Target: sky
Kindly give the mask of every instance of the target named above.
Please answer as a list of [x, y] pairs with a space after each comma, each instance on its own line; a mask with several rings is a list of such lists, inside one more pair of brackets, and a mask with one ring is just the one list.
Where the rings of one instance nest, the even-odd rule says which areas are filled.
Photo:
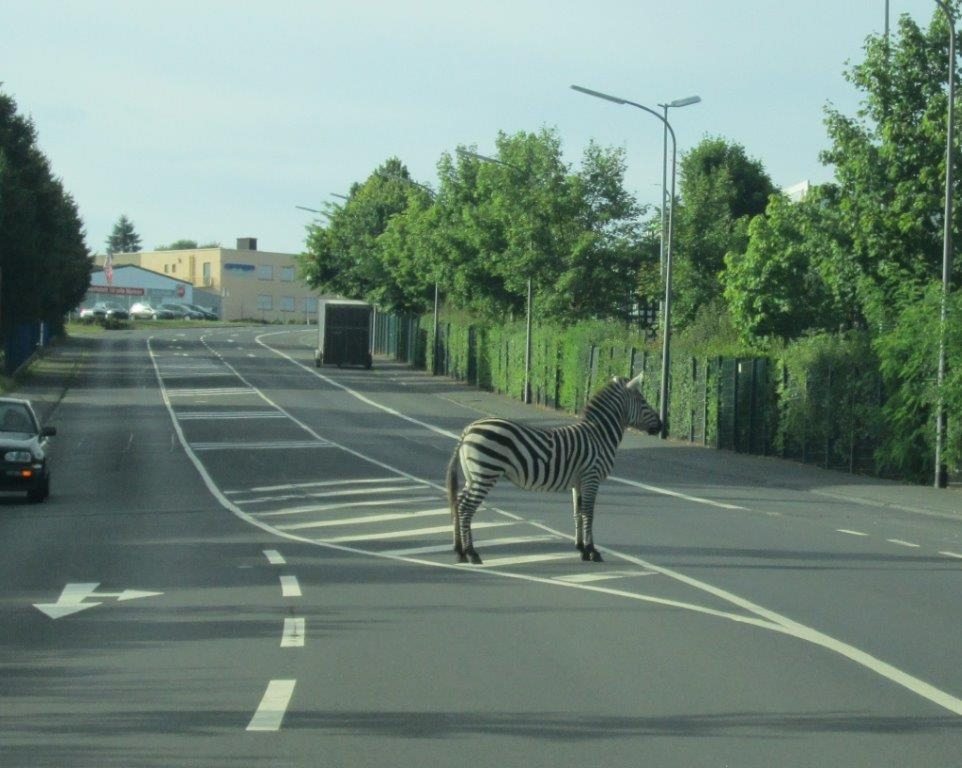
[[[832, 180], [832, 169], [819, 163], [819, 152], [829, 147], [823, 120], [826, 105], [854, 115], [860, 96], [843, 76], [848, 65], [861, 61], [865, 37], [884, 32], [886, 0], [670, 0], [490, 0], [466, 4], [455, 0], [152, 0], [0, 0], [0, 91], [15, 98], [20, 113], [34, 120], [40, 147], [78, 205], [91, 251], [101, 253], [118, 217], [128, 215], [147, 250], [185, 238], [233, 247], [238, 237], [256, 237], [261, 250], [299, 254], [313, 214], [299, 209], [333, 203], [390, 157], [400, 157], [416, 181], [437, 188], [437, 162], [460, 145], [493, 155], [498, 132], [557, 130], [567, 163], [576, 171], [589, 141], [626, 150], [626, 184], [642, 204], [659, 202], [663, 159], [663, 124], [641, 110], [591, 98], [569, 89], [574, 83], [652, 107], [697, 94], [703, 101], [668, 113], [682, 155], [708, 136], [741, 144], [780, 187]], [[937, 7], [934, 0], [888, 0], [891, 23], [905, 13], [926, 27]]]

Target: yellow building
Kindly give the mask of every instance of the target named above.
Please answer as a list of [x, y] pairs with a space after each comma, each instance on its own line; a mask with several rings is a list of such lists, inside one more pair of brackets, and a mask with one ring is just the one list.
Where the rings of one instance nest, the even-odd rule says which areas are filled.
[[[271, 322], [316, 322], [318, 295], [300, 280], [295, 254], [258, 251], [256, 238], [239, 238], [235, 249], [216, 247], [179, 250], [146, 251], [114, 254], [113, 265], [131, 264], [190, 283], [194, 286], [194, 303], [203, 305], [207, 303], [214, 304], [223, 320], [255, 320]], [[103, 256], [96, 259], [102, 266]]]

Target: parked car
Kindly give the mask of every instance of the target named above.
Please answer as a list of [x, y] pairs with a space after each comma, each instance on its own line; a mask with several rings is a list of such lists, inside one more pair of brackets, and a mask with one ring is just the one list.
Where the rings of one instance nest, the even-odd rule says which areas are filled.
[[156, 316], [156, 310], [147, 302], [136, 302], [130, 308], [129, 313], [132, 318], [153, 320]]
[[193, 304], [185, 304], [184, 306], [199, 313], [203, 316], [203, 319], [212, 320], [217, 320], [218, 316], [216, 312], [209, 308], [208, 308]]
[[129, 315], [128, 310], [116, 303], [104, 301], [95, 303], [91, 310], [94, 319], [102, 321], [110, 319], [124, 320], [129, 319]]
[[84, 307], [80, 309], [79, 316], [80, 321], [88, 324], [93, 322], [96, 318], [92, 307]]
[[48, 497], [50, 488], [50, 469], [46, 453], [49, 438], [57, 434], [54, 427], [41, 427], [30, 402], [21, 398], [0, 397], [0, 491], [26, 492], [28, 500], [40, 503]]
[[181, 303], [162, 303], [157, 307], [158, 312], [164, 311], [164, 319], [205, 319], [202, 313], [196, 311]]

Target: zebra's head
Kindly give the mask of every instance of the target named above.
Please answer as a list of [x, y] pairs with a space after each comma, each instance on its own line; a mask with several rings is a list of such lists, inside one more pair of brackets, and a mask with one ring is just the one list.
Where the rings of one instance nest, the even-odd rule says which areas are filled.
[[642, 393], [643, 373], [624, 383], [628, 394], [628, 416], [627, 421], [629, 426], [644, 430], [651, 435], [658, 434], [662, 429], [662, 422], [657, 412], [648, 404]]

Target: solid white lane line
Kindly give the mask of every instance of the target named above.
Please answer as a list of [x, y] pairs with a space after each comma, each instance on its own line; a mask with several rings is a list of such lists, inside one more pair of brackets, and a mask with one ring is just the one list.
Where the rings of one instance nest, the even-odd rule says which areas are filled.
[[282, 530], [295, 530], [313, 528], [373, 524], [384, 522], [450, 515], [450, 510], [446, 508], [406, 513], [394, 513], [327, 520], [276, 526]]
[[720, 502], [705, 498], [693, 496], [675, 491], [614, 476], [609, 476], [610, 480], [627, 485], [643, 489], [648, 491], [681, 499], [687, 501], [729, 510], [750, 511], [748, 508], [728, 503]]
[[836, 529], [837, 532], [854, 536], [863, 537], [867, 537], [869, 534], [862, 532], [853, 530], [845, 529]]
[[279, 730], [286, 712], [296, 684], [296, 680], [275, 679], [270, 681], [258, 707], [246, 729], [248, 731], [275, 731]]
[[272, 549], [268, 550], [263, 550], [263, 553], [271, 565], [282, 565], [287, 563], [285, 559], [277, 550]]
[[949, 558], [962, 559], [962, 554], [950, 551], [940, 551], [939, 554]]
[[301, 617], [285, 618], [280, 647], [284, 648], [303, 647], [305, 640], [305, 619]]
[[[385, 540], [425, 535], [444, 534], [450, 534], [453, 528], [450, 524], [442, 526], [414, 529], [372, 534], [353, 535], [315, 540], [319, 543], [341, 543]], [[476, 522], [471, 526], [475, 530], [486, 528], [503, 527], [517, 525], [515, 521], [509, 522]]]
[[279, 577], [282, 590], [282, 597], [301, 597], [302, 595], [301, 589], [297, 577], [293, 575], [282, 575]]
[[919, 544], [906, 541], [898, 539], [886, 539], [887, 542], [897, 545], [910, 548], [920, 548]]

